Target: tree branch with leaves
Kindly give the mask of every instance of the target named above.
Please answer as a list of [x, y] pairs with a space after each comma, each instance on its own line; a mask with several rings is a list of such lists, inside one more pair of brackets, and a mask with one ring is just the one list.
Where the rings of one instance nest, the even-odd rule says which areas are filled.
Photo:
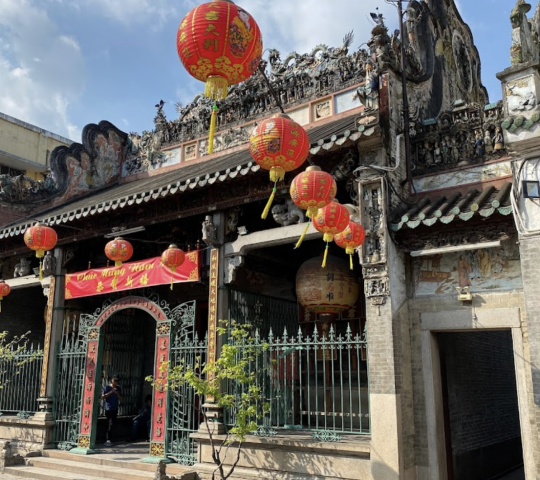
[[[209, 361], [203, 364], [199, 357], [194, 365], [187, 364], [183, 358], [179, 365], [171, 366], [169, 362], [162, 365], [162, 379], [153, 379], [154, 384], [172, 389], [187, 385], [193, 389], [195, 393], [216, 408], [227, 412], [231, 423], [224, 434], [224, 438], [217, 438], [215, 423], [217, 419], [209, 417], [205, 408], [200, 408], [208, 434], [212, 459], [216, 466], [212, 474], [212, 480], [216, 479], [227, 480], [233, 473], [240, 460], [242, 447], [247, 435], [257, 430], [257, 422], [270, 410], [270, 402], [265, 398], [259, 381], [266, 368], [256, 359], [268, 348], [267, 344], [260, 344], [258, 340], [251, 335], [251, 325], [225, 321], [221, 321], [217, 333], [224, 341], [218, 358], [214, 361]], [[226, 460], [231, 448], [237, 450], [234, 459], [230, 465], [226, 466]]]

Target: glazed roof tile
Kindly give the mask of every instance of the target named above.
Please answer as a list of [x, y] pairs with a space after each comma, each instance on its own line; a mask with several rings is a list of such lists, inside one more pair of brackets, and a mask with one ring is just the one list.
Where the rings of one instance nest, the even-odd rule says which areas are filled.
[[467, 221], [475, 217], [488, 217], [497, 212], [503, 215], [508, 215], [512, 213], [512, 208], [510, 197], [512, 182], [505, 182], [498, 188], [491, 185], [482, 190], [476, 186], [471, 188], [465, 193], [455, 191], [450, 193], [433, 198], [426, 197], [420, 198], [415, 205], [409, 205], [402, 209], [403, 213], [396, 215], [390, 223], [390, 230], [399, 231], [406, 228], [414, 229], [422, 225], [431, 226], [437, 223], [448, 224], [457, 219]]
[[[0, 239], [22, 235], [26, 229], [34, 224], [36, 219], [47, 222], [51, 226], [69, 223], [74, 220], [133, 205], [145, 203], [160, 198], [222, 182], [228, 179], [243, 176], [257, 172], [261, 169], [253, 160], [247, 148], [209, 160], [190, 165], [188, 164], [171, 171], [121, 184], [117, 184], [83, 197], [79, 197], [72, 202], [35, 213], [30, 220], [17, 222], [0, 229]], [[322, 154], [334, 146], [339, 139], [348, 139], [354, 127], [356, 116], [352, 115], [308, 130], [313, 155], [317, 154], [323, 145], [333, 145], [322, 150]], [[316, 153], [313, 152], [314, 146], [318, 147]]]

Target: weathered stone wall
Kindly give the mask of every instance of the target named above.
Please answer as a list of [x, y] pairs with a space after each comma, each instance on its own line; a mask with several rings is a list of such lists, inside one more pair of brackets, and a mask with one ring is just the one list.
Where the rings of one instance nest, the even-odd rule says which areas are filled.
[[[530, 364], [532, 368], [532, 377], [531, 394], [533, 394], [533, 411], [535, 416], [536, 432], [540, 434], [538, 427], [540, 424], [540, 371], [536, 366], [540, 364], [540, 284], [538, 272], [538, 260], [540, 257], [540, 238], [534, 237], [532, 238], [520, 238], [520, 247], [522, 274], [525, 298], [524, 305], [526, 309], [528, 319], [526, 336], [528, 341], [527, 344], [530, 351]], [[538, 471], [540, 472], [540, 445], [536, 445], [535, 453]]]

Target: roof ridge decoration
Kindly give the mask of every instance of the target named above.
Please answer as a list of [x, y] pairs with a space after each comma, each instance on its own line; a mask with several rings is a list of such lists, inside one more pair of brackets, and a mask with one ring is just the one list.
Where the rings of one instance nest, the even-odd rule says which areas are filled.
[[[362, 47], [350, 54], [349, 50], [354, 38], [353, 32], [349, 32], [344, 38], [341, 47], [329, 47], [323, 44], [317, 45], [310, 53], [298, 54], [295, 50], [282, 60], [280, 52], [276, 49], [269, 49], [268, 59], [261, 61], [262, 67], [266, 72], [271, 86], [276, 92], [284, 108], [288, 109], [365, 81], [366, 66], [372, 62], [370, 52]], [[204, 137], [209, 127], [214, 101], [207, 98], [202, 93], [195, 96], [194, 100], [186, 105], [176, 104], [178, 119], [168, 121], [163, 111], [163, 100], [156, 105], [157, 111], [154, 121], [155, 128], [151, 131], [143, 131], [140, 135], [134, 132], [130, 132], [130, 137], [144, 163], [153, 164], [160, 161], [160, 149]], [[279, 112], [279, 108], [262, 73], [258, 71], [242, 84], [230, 86], [227, 98], [217, 102], [218, 108], [217, 131], [230, 132], [227, 148], [239, 141], [243, 143], [248, 141], [250, 132], [238, 125]]]
[[14, 176], [0, 175], [0, 205], [17, 206], [29, 212], [44, 203], [54, 201], [63, 202], [109, 185], [117, 181], [120, 175], [122, 163], [128, 142], [128, 136], [108, 121], [101, 121], [98, 125], [90, 124], [84, 127], [82, 134], [82, 143], [74, 143], [69, 146], [59, 146], [52, 151], [50, 159], [51, 171], [43, 181], [36, 181], [25, 175]]

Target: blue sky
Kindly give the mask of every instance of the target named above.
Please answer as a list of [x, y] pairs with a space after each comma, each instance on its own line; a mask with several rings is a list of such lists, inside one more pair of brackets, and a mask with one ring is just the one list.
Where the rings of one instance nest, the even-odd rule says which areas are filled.
[[[175, 118], [174, 102], [187, 103], [201, 88], [201, 84], [185, 73], [176, 53], [175, 38], [178, 25], [187, 11], [200, 2], [196, 0], [0, 0], [0, 111], [77, 141], [84, 125], [106, 119], [125, 131], [140, 131], [153, 128], [154, 106], [161, 98], [167, 102], [165, 110], [169, 119]], [[348, 31], [355, 30], [354, 48], [368, 40], [372, 25], [367, 16], [377, 7], [384, 13], [391, 28], [397, 27], [396, 9], [380, 0], [238, 0], [256, 19], [264, 35], [265, 48], [276, 47], [286, 54], [291, 51], [306, 52], [321, 42], [336, 47]], [[473, 31], [475, 42], [481, 52], [483, 80], [493, 102], [501, 98], [501, 87], [494, 74], [509, 66], [510, 28], [509, 16], [515, 0], [457, 0], [462, 15]]]

